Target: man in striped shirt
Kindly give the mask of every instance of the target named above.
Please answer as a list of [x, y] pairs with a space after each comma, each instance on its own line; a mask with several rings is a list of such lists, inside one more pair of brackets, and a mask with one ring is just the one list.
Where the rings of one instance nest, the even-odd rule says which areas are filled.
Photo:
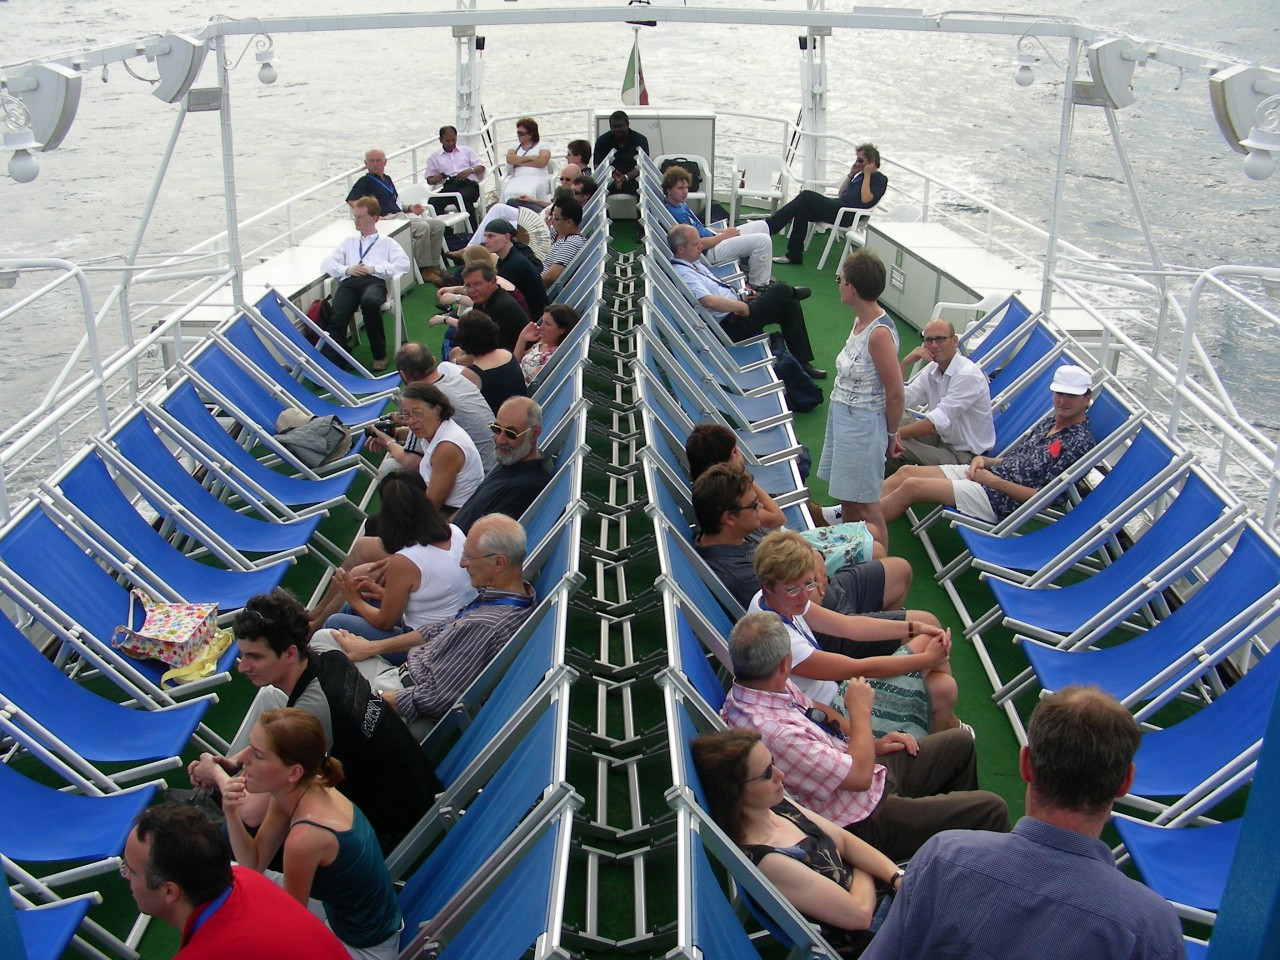
[[[537, 603], [534, 588], [522, 578], [526, 544], [525, 531], [517, 521], [504, 515], [492, 514], [475, 521], [465, 539], [461, 561], [478, 593], [474, 601], [461, 608], [452, 620], [385, 640], [369, 641], [343, 630], [321, 630], [312, 638], [311, 650], [342, 648], [386, 703], [402, 716], [416, 736], [423, 738], [524, 623]], [[396, 667], [385, 656], [408, 651], [405, 662]]]

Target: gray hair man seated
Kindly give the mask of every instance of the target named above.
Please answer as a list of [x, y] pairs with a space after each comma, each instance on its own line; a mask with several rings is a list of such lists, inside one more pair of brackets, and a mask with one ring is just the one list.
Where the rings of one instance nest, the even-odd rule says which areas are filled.
[[[535, 590], [522, 576], [526, 542], [524, 527], [506, 515], [490, 515], [477, 520], [466, 535], [460, 565], [466, 569], [478, 595], [451, 619], [425, 630], [419, 630], [382, 640], [371, 641], [344, 630], [320, 630], [311, 638], [312, 653], [341, 648], [387, 704], [399, 713], [421, 740], [524, 623], [536, 603]], [[403, 663], [396, 665], [387, 656], [408, 653]]]
[[860, 676], [849, 681], [844, 694], [844, 715], [823, 704], [814, 704], [791, 680], [791, 641], [777, 613], [758, 612], [745, 615], [733, 628], [728, 645], [735, 679], [720, 713], [727, 725], [757, 730], [785, 777], [788, 788], [800, 803], [853, 833], [895, 860], [906, 860], [931, 836], [951, 828], [1008, 831], [1008, 810], [1003, 798], [978, 788], [974, 740], [960, 727], [918, 739], [899, 732], [875, 739], [871, 729], [872, 688]]
[[1069, 687], [1043, 698], [1034, 710], [1019, 758], [1019, 770], [1026, 785], [1026, 814], [1007, 835], [961, 831], [944, 832], [923, 846], [908, 868], [889, 916], [863, 957], [869, 960], [943, 955], [998, 958], [1077, 957], [1105, 960], [1183, 957], [1183, 934], [1174, 908], [1157, 894], [1117, 871], [1110, 849], [1099, 839], [1115, 798], [1126, 794], [1134, 776], [1133, 760], [1141, 736], [1136, 722], [1113, 698], [1093, 687]]

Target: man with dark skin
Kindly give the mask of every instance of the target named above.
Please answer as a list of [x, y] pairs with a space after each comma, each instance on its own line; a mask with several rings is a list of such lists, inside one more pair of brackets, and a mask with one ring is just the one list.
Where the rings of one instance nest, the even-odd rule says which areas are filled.
[[639, 171], [636, 154], [640, 149], [649, 154], [649, 145], [646, 137], [630, 129], [628, 116], [622, 109], [611, 114], [609, 131], [599, 137], [595, 143], [592, 160], [593, 166], [598, 166], [611, 149], [615, 151], [608, 190], [609, 194], [618, 193], [637, 194]]

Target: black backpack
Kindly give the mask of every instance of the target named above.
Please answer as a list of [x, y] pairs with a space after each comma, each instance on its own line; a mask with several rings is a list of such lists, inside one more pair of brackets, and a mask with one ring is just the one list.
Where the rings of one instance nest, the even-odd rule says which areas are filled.
[[683, 157], [672, 157], [663, 161], [659, 171], [665, 174], [670, 167], [679, 166], [686, 170], [690, 176], [690, 184], [689, 188], [691, 192], [699, 192], [702, 183], [703, 175], [699, 165], [696, 161]]

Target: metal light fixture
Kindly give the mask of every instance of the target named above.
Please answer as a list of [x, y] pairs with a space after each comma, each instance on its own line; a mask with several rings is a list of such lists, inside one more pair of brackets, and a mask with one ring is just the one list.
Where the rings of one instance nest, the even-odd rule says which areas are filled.
[[1023, 87], [1030, 86], [1034, 81], [1034, 75], [1032, 67], [1035, 62], [1034, 56], [1020, 52], [1014, 61], [1016, 68], [1014, 75], [1014, 80], [1017, 85]]
[[1247, 138], [1240, 142], [1248, 151], [1243, 167], [1246, 175], [1252, 180], [1264, 180], [1271, 176], [1276, 166], [1276, 157], [1280, 152], [1280, 95], [1273, 95], [1262, 101], [1256, 109], [1254, 122]]
[[1016, 44], [1017, 54], [1013, 62], [1015, 66], [1014, 81], [1018, 86], [1029, 87], [1034, 81], [1033, 66], [1037, 63], [1036, 48], [1042, 51], [1044, 56], [1059, 69], [1063, 69], [1066, 65], [1058, 61], [1039, 38], [1029, 33], [1024, 33], [1018, 40]]
[[31, 129], [31, 117], [26, 105], [16, 97], [0, 92], [0, 106], [3, 110], [4, 138], [4, 149], [14, 151], [7, 168], [10, 177], [20, 183], [29, 183], [39, 175], [39, 164], [30, 152], [39, 149], [44, 145], [36, 140]]
[[1243, 166], [1246, 176], [1255, 180], [1264, 180], [1273, 174], [1280, 151], [1280, 71], [1241, 64], [1218, 71], [1209, 78], [1210, 100], [1221, 132], [1228, 145], [1237, 152], [1246, 155]]
[[259, 65], [258, 74], [258, 80], [265, 85], [270, 85], [276, 82], [278, 73], [275, 65], [278, 61], [274, 50], [274, 43], [271, 35], [264, 32], [253, 35], [238, 58], [233, 63], [228, 57], [225, 63], [228, 70], [233, 70], [237, 68], [251, 47], [255, 49], [255, 58]]
[[277, 71], [273, 64], [275, 57], [273, 49], [268, 49], [256, 53], [256, 58], [260, 65], [258, 72], [258, 80], [265, 85], [271, 85], [277, 80]]

